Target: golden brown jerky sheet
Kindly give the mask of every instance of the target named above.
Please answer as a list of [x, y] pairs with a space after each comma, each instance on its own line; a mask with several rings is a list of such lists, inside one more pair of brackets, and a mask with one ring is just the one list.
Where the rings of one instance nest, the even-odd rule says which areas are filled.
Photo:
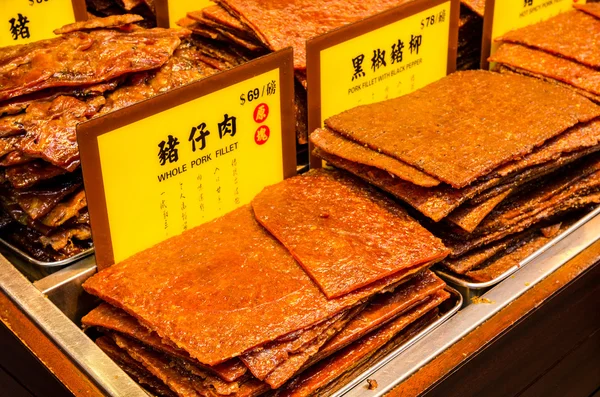
[[515, 266], [519, 266], [522, 261], [549, 242], [561, 232], [567, 229], [567, 227], [560, 228], [560, 224], [558, 229], [553, 229], [554, 233], [546, 236], [538, 232], [535, 237], [507, 253], [502, 255], [497, 259], [483, 265], [477, 269], [468, 271], [464, 274], [472, 280], [478, 282], [484, 282], [492, 280], [496, 278]]
[[203, 17], [213, 21], [230, 29], [250, 34], [254, 34], [251, 29], [242, 24], [238, 19], [234, 17], [221, 7], [217, 5], [213, 5], [208, 7], [203, 8], [201, 11]]
[[82, 189], [71, 196], [71, 197], [55, 206], [50, 212], [40, 219], [41, 223], [50, 227], [57, 227], [63, 224], [68, 220], [76, 216], [79, 212], [81, 210], [87, 206], [85, 191]]
[[427, 270], [416, 275], [410, 280], [397, 287], [394, 291], [386, 293], [374, 298], [365, 309], [350, 321], [344, 329], [330, 339], [311, 360], [308, 364], [314, 363], [334, 353], [398, 316], [420, 304], [445, 287], [445, 283], [431, 271]]
[[450, 214], [447, 218], [448, 221], [458, 226], [467, 232], [473, 232], [476, 228], [494, 208], [507, 198], [512, 193], [514, 189], [510, 189], [492, 197], [480, 204], [470, 205], [468, 203], [458, 208]]
[[438, 291], [433, 299], [417, 307], [343, 349], [332, 356], [314, 365], [305, 371], [290, 383], [278, 396], [282, 397], [302, 397], [311, 395], [346, 372], [363, 362], [408, 326], [447, 299], [450, 295], [445, 291]]
[[240, 19], [243, 24], [250, 27], [261, 40], [266, 45], [274, 52], [291, 46], [294, 50], [294, 65], [296, 69], [306, 69], [306, 40], [366, 17], [406, 3], [406, 0], [366, 0], [358, 2], [350, 2], [342, 0], [329, 0], [325, 6], [321, 3], [308, 0], [283, 1], [279, 0], [218, 0], [217, 3], [236, 17]]
[[489, 61], [503, 64], [513, 68], [517, 68], [565, 83], [582, 90], [587, 91], [595, 95], [600, 95], [600, 71], [573, 61], [538, 50], [515, 44], [506, 43], [501, 45], [497, 51], [490, 57]]
[[527, 77], [506, 75], [484, 71], [466, 71], [454, 73], [423, 88], [402, 97], [352, 109], [325, 120], [326, 127], [374, 149], [401, 160], [456, 188], [463, 188], [503, 164], [527, 154], [540, 145], [580, 122], [588, 121], [600, 115], [600, 107], [570, 90]]
[[311, 171], [305, 174], [265, 188], [252, 202], [256, 219], [284, 245], [319, 286], [328, 298], [339, 297], [399, 271], [425, 263], [439, 261], [447, 255], [447, 250], [439, 240], [406, 213], [404, 209], [361, 181], [345, 173], [320, 169]]
[[[142, 364], [146, 369], [163, 382], [176, 393], [180, 396], [190, 397], [203, 396], [218, 396], [219, 394], [201, 378], [187, 371], [182, 367], [177, 365], [167, 356], [147, 348], [135, 341], [126, 337], [123, 337], [118, 334], [111, 334], [111, 336], [119, 347], [124, 350], [134, 359]], [[240, 389], [236, 396], [253, 396], [265, 391], [266, 387], [256, 380], [252, 380], [240, 386]]]
[[143, 326], [134, 318], [122, 310], [108, 304], [103, 303], [82, 318], [82, 324], [87, 327], [96, 327], [120, 333], [130, 337], [145, 345], [147, 345], [168, 355], [191, 361], [196, 365], [200, 365], [203, 368], [216, 374], [224, 380], [231, 382], [238, 380], [247, 372], [247, 368], [237, 359], [233, 359], [213, 367], [204, 366], [190, 357], [188, 353], [169, 344], [163, 342], [159, 336], [154, 332]]
[[441, 183], [434, 178], [411, 166], [397, 159], [375, 151], [360, 145], [353, 141], [346, 139], [340, 135], [326, 128], [314, 130], [310, 137], [311, 142], [317, 147], [324, 151], [350, 161], [382, 169], [402, 179], [420, 186], [429, 187], [437, 186]]
[[313, 325], [359, 303], [429, 265], [400, 272], [340, 298], [328, 299], [299, 266], [285, 248], [257, 223], [250, 206], [244, 206], [222, 217], [173, 237], [104, 270], [84, 282], [85, 290], [125, 310], [154, 331], [162, 338], [174, 343], [204, 364], [215, 365], [237, 356], [248, 350], [293, 332]]
[[101, 350], [102, 350], [133, 379], [145, 387], [147, 387], [153, 392], [162, 396], [176, 396], [164, 383], [154, 376], [143, 366], [133, 359], [124, 351], [118, 347], [110, 337], [106, 336], [101, 336], [95, 340], [95, 342]]
[[123, 14], [121, 15], [114, 15], [103, 18], [95, 18], [66, 25], [58, 29], [54, 30], [54, 33], [58, 35], [62, 34], [71, 33], [77, 31], [82, 31], [98, 29], [107, 29], [120, 27], [144, 20], [142, 16], [130, 14]]
[[484, 17], [485, 9], [485, 5], [486, 1], [484, 0], [461, 0], [461, 4], [462, 4], [466, 6], [471, 10], [476, 13], [479, 17], [483, 18]]
[[574, 8], [587, 13], [597, 18], [600, 18], [600, 4], [598, 3], [593, 3], [589, 2], [585, 4], [573, 4]]
[[547, 52], [577, 61], [584, 65], [594, 68], [600, 68], [600, 48], [597, 44], [600, 40], [600, 20], [584, 12], [575, 10], [565, 12], [542, 22], [511, 31], [496, 40], [520, 44], [540, 49]]
[[75, 239], [82, 241], [92, 239], [91, 228], [87, 225], [77, 225], [72, 227], [67, 227], [59, 229], [48, 236], [40, 236], [39, 241], [45, 246], [51, 246], [55, 250], [59, 252], [72, 244], [72, 240]]

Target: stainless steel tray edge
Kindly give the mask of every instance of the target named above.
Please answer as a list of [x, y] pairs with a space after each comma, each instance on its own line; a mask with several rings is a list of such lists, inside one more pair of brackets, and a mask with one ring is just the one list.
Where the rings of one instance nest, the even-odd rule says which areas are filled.
[[[470, 290], [486, 290], [512, 275], [521, 268], [529, 263], [551, 247], [566, 238], [579, 228], [600, 214], [600, 206], [599, 206], [583, 217], [570, 227], [550, 241], [545, 245], [523, 260], [516, 266], [514, 266], [499, 276], [487, 282], [478, 283], [476, 282], [470, 282], [462, 278], [447, 272], [442, 269], [435, 269], [436, 274], [455, 287], [461, 287]], [[596, 240], [600, 239], [600, 230], [599, 228]], [[475, 291], [474, 295], [479, 296]]]
[[458, 341], [559, 268], [598, 240], [598, 235], [600, 231], [600, 217], [595, 210], [581, 220], [582, 224], [556, 243], [536, 256], [531, 258], [527, 266], [521, 268], [509, 277], [493, 287], [482, 296], [490, 303], [473, 304], [461, 310], [447, 321], [401, 353], [385, 365], [369, 376], [378, 382], [379, 387], [374, 390], [367, 389], [363, 383], [357, 385], [345, 393], [343, 397], [381, 397]]
[[70, 320], [7, 261], [4, 257], [0, 255], [0, 288], [13, 303], [77, 366], [97, 385], [104, 394], [112, 396], [147, 397], [146, 393], [134, 382], [106, 355]]
[[350, 390], [366, 380], [368, 377], [380, 368], [384, 366], [395, 357], [423, 338], [428, 334], [440, 326], [459, 311], [462, 305], [463, 301], [462, 295], [458, 291], [447, 285], [446, 290], [451, 293], [451, 298], [456, 300], [455, 304], [449, 310], [444, 313], [436, 320], [430, 324], [416, 335], [403, 343], [372, 366], [331, 395], [330, 397], [340, 397]]
[[28, 262], [37, 266], [44, 267], [54, 267], [65, 266], [94, 253], [94, 248], [89, 248], [69, 258], [57, 261], [47, 262], [41, 261], [34, 258], [16, 246], [12, 244], [4, 239], [0, 238], [0, 243], [12, 251], [20, 257]]

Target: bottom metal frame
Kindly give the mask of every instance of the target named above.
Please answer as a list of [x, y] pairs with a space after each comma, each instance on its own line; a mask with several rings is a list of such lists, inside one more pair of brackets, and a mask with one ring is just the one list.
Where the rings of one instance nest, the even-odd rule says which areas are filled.
[[38, 260], [34, 258], [30, 255], [13, 244], [9, 242], [4, 239], [0, 238], [0, 243], [26, 261], [37, 266], [44, 267], [53, 267], [66, 266], [94, 253], [94, 248], [89, 248], [73, 256], [63, 260], [47, 262]]

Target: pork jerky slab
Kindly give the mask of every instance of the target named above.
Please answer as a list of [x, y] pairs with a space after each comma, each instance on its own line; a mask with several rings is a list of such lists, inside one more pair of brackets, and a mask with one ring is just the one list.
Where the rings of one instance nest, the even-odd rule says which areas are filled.
[[499, 48], [489, 60], [491, 62], [496, 62], [509, 67], [518, 72], [524, 71], [570, 85], [576, 88], [590, 93], [596, 96], [600, 96], [600, 71], [571, 60], [557, 56], [538, 50], [516, 44], [504, 43]]
[[[176, 364], [167, 356], [146, 347], [131, 339], [115, 334], [111, 334], [111, 336], [119, 347], [124, 350], [134, 359], [140, 363], [151, 373], [162, 381], [178, 395], [186, 397], [209, 396], [214, 397], [222, 395], [218, 393], [200, 377], [191, 373], [184, 368]], [[258, 395], [267, 390], [267, 387], [256, 380], [251, 380], [241, 386], [237, 393], [232, 394], [237, 397], [249, 397]]]
[[463, 188], [506, 162], [527, 154], [546, 141], [578, 123], [588, 121], [600, 115], [600, 107], [570, 90], [537, 80], [520, 76], [512, 76], [484, 71], [467, 71], [455, 73], [410, 94], [394, 99], [354, 108], [325, 120], [325, 126], [362, 144], [403, 161], [456, 188]]
[[595, 17], [600, 19], [600, 4], [596, 3], [594, 3], [588, 2], [590, 3], [582, 4], [574, 4], [573, 6], [577, 9]]
[[440, 304], [450, 296], [446, 291], [435, 292], [435, 298], [415, 308], [375, 331], [369, 334], [324, 360], [309, 368], [282, 390], [279, 396], [292, 397], [302, 397], [316, 394], [322, 388], [339, 377], [361, 364], [403, 330]]
[[267, 1], [259, 0], [221, 0], [216, 2], [236, 17], [240, 19], [243, 24], [251, 28], [264, 44], [274, 51], [280, 50], [292, 46], [294, 50], [294, 65], [296, 69], [306, 70], [306, 40], [353, 22], [400, 5], [408, 1], [398, 0], [393, 0], [350, 2], [340, 0], [328, 1], [324, 7], [324, 3], [307, 0], [295, 0], [291, 1], [271, 0]]
[[110, 337], [106, 336], [101, 336], [95, 340], [96, 345], [110, 357], [114, 361], [133, 379], [145, 387], [149, 388], [153, 392], [161, 396], [177, 396], [171, 390], [162, 383], [159, 379], [154, 376], [143, 366], [135, 360], [130, 357], [127, 353], [118, 347]]
[[80, 174], [72, 178], [65, 179], [49, 186], [40, 187], [24, 190], [15, 190], [13, 194], [17, 203], [32, 219], [37, 219], [44, 216], [49, 212], [66, 197], [80, 187], [82, 183]]
[[482, 18], [484, 17], [485, 9], [485, 0], [461, 0], [461, 4], [463, 4], [480, 17]]
[[293, 332], [313, 325], [360, 303], [374, 294], [392, 286], [422, 268], [405, 270], [337, 299], [328, 299], [304, 272], [285, 248], [257, 223], [250, 206], [245, 206], [215, 220], [171, 238], [102, 271], [85, 282], [84, 289], [134, 316], [142, 323], [205, 365], [217, 365], [248, 350]]
[[420, 186], [431, 187], [439, 185], [440, 181], [405, 163], [394, 158], [360, 145], [353, 141], [346, 139], [340, 135], [330, 130], [324, 128], [315, 130], [310, 137], [311, 141], [314, 145], [322, 150], [347, 160], [382, 169], [402, 179]]
[[42, 181], [48, 180], [68, 172], [62, 168], [57, 167], [42, 160], [32, 162], [7, 168], [5, 172], [5, 179], [16, 188], [29, 188]]
[[520, 44], [535, 48], [576, 61], [589, 67], [600, 68], [600, 48], [598, 44], [600, 40], [600, 20], [586, 13], [576, 10], [562, 13], [545, 21], [509, 32], [498, 39], [500, 41]]
[[95, 18], [84, 21], [81, 21], [66, 25], [58, 29], [54, 30], [54, 33], [58, 35], [62, 34], [71, 33], [77, 31], [82, 31], [98, 29], [104, 29], [124, 27], [125, 26], [137, 22], [142, 21], [143, 17], [131, 14], [124, 14], [122, 15], [115, 15], [103, 18]]
[[181, 42], [179, 37], [190, 33], [185, 30], [155, 28], [150, 30], [142, 30], [129, 33], [123, 33], [111, 30], [102, 30], [70, 33], [54, 39], [12, 47], [0, 51], [0, 101], [21, 95], [52, 87], [63, 87], [98, 83], [108, 81], [124, 74], [157, 68], [164, 64]]
[[401, 207], [359, 180], [339, 171], [315, 170], [301, 176], [288, 179], [278, 184], [266, 188], [251, 201], [257, 220], [285, 246], [310, 275], [329, 298], [341, 296], [401, 270], [443, 259], [448, 252], [440, 241], [407, 214]]

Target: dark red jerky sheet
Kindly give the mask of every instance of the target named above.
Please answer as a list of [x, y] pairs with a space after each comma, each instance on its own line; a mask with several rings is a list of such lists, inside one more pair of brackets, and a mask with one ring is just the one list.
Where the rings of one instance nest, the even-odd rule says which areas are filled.
[[496, 41], [500, 41], [520, 44], [535, 48], [576, 61], [584, 65], [594, 68], [600, 68], [600, 20], [586, 13], [576, 10], [562, 13], [545, 21], [508, 32]]
[[[142, 343], [169, 355], [192, 361], [195, 365], [200, 364], [192, 359], [187, 352], [162, 341], [160, 337], [154, 332], [143, 326], [134, 318], [122, 310], [108, 304], [103, 303], [82, 318], [82, 324], [86, 327], [97, 327], [117, 332], [133, 338]], [[224, 380], [231, 382], [238, 380], [247, 372], [247, 368], [237, 359], [233, 359], [213, 367], [203, 366], [203, 368], [216, 374]]]
[[16, 188], [28, 188], [42, 181], [48, 180], [57, 176], [67, 173], [67, 171], [62, 168], [57, 167], [42, 160], [32, 162], [7, 168], [5, 172], [5, 178]]
[[66, 25], [58, 29], [54, 30], [54, 33], [58, 35], [62, 34], [71, 33], [77, 31], [81, 31], [99, 29], [105, 29], [122, 27], [137, 22], [142, 21], [143, 17], [131, 14], [125, 14], [121, 15], [114, 15], [103, 18], [95, 18], [84, 21], [81, 21]]
[[279, 240], [298, 261], [329, 298], [339, 297], [399, 271], [425, 263], [443, 259], [447, 254], [447, 250], [439, 240], [406, 213], [401, 207], [359, 180], [342, 172], [336, 171], [315, 170], [303, 175], [288, 179], [278, 184], [266, 188], [256, 196], [252, 203], [257, 220]]
[[516, 44], [504, 43], [499, 48], [489, 59], [490, 62], [496, 62], [514, 68], [518, 68], [534, 74], [546, 77], [565, 83], [582, 90], [587, 91], [595, 95], [600, 95], [600, 71], [571, 60], [550, 54], [546, 52], [530, 48]]
[[600, 19], [600, 4], [596, 3], [589, 2], [585, 4], [574, 4], [573, 6], [577, 9], [595, 17]]
[[445, 291], [439, 291], [434, 298], [423, 304], [400, 316], [384, 326], [360, 339], [328, 358], [316, 364], [305, 371], [280, 392], [279, 397], [303, 397], [312, 395], [328, 384], [359, 365], [374, 354], [403, 330], [443, 302], [451, 295]]
[[220, 0], [216, 2], [252, 29], [261, 40], [266, 45], [274, 52], [291, 46], [294, 50], [294, 65], [296, 69], [306, 70], [306, 40], [367, 17], [403, 4], [407, 2], [406, 0], [370, 0], [360, 1], [330, 0], [325, 3], [306, 0]]
[[456, 188], [463, 188], [504, 163], [527, 154], [546, 141], [578, 123], [590, 120], [600, 115], [600, 107], [570, 90], [530, 78], [482, 71], [468, 71], [455, 73], [410, 94], [394, 99], [355, 108], [324, 120], [327, 127], [360, 143], [399, 159]]
[[438, 291], [442, 290], [447, 285], [431, 271], [427, 270], [416, 275], [410, 280], [398, 286], [395, 290], [376, 297], [370, 301], [366, 308], [349, 322], [344, 329], [330, 339], [311, 360], [310, 364], [316, 362], [334, 353], [368, 333], [374, 330], [415, 307], [431, 297]]
[[69, 178], [69, 180], [61, 181], [51, 186], [25, 190], [15, 190], [13, 194], [17, 203], [32, 219], [37, 219], [42, 217], [49, 212], [68, 195], [72, 193], [81, 186], [82, 182], [80, 177]]
[[400, 272], [340, 298], [328, 299], [312, 281], [283, 246], [256, 222], [251, 206], [244, 206], [222, 217], [173, 237], [100, 272], [86, 281], [83, 287], [89, 292], [135, 316], [141, 323], [206, 365], [216, 365], [256, 347], [291, 333], [318, 323], [361, 302], [430, 264]]
[[309, 138], [314, 145], [322, 150], [347, 160], [382, 169], [402, 179], [420, 186], [429, 187], [437, 186], [441, 183], [434, 178], [411, 166], [399, 160], [381, 153], [374, 151], [355, 142], [347, 139], [336, 133], [325, 128], [315, 130]]
[[74, 32], [54, 39], [17, 46], [0, 49], [0, 101], [48, 88], [94, 84], [111, 80], [124, 74], [153, 69], [161, 66], [167, 61], [181, 42], [179, 36], [185, 36], [190, 31], [179, 29], [156, 29], [141, 30], [130, 33], [123, 33], [111, 30], [99, 30], [88, 32]]

